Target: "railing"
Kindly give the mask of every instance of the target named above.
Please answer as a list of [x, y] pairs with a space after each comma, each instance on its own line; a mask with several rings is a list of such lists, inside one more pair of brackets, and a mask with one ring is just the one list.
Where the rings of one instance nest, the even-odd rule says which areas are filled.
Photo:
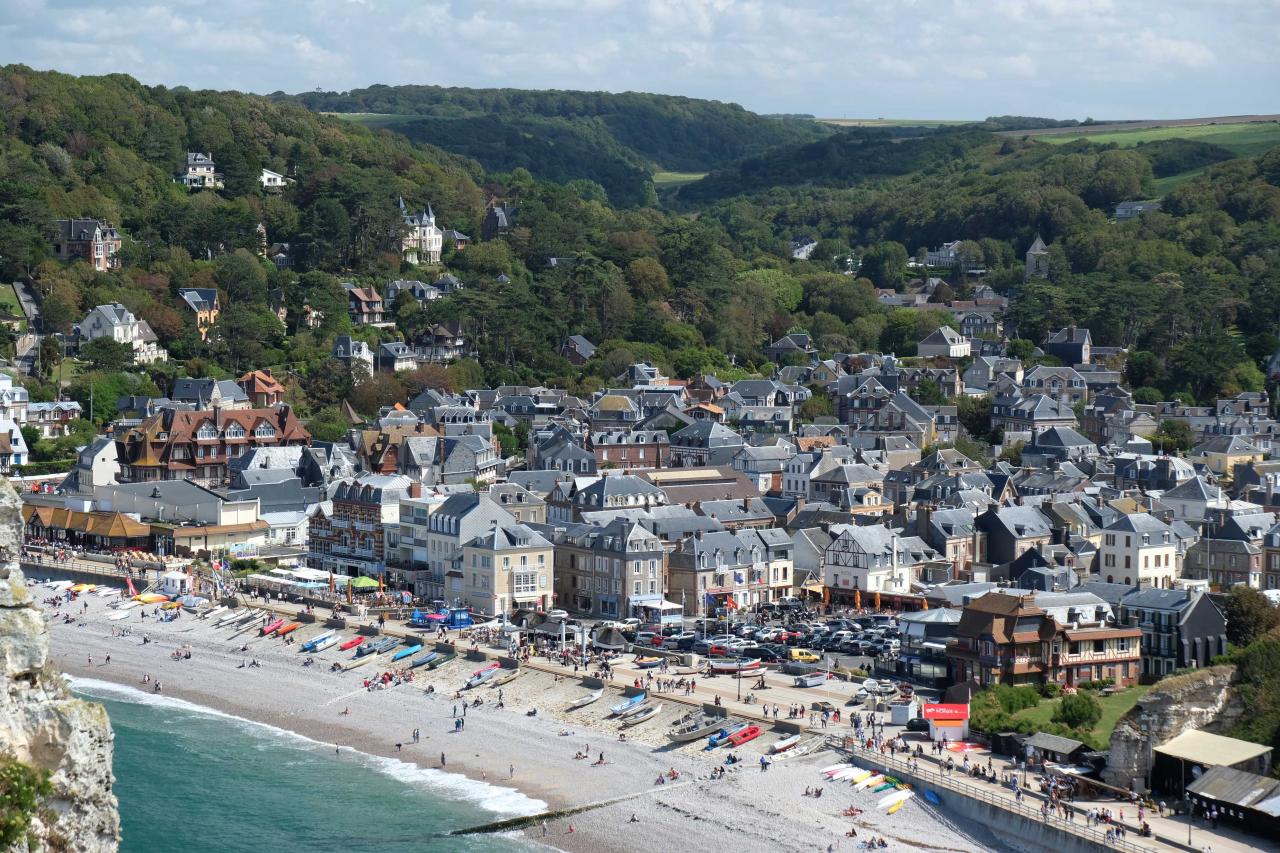
[[[991, 789], [991, 783], [982, 785], [966, 782], [967, 776], [959, 778], [924, 765], [914, 769], [908, 761], [882, 754], [877, 750], [869, 751], [857, 745], [851, 738], [828, 738], [846, 752], [862, 757], [870, 763], [879, 764], [886, 770], [913, 776], [917, 779], [1022, 816], [1079, 836], [1104, 847], [1130, 853], [1149, 853], [1158, 848], [1115, 837], [1108, 839], [1106, 830], [1092, 827], [1056, 816], [1051, 809], [1046, 815], [1040, 808], [1021, 803]], [[1145, 839], [1181, 849], [1187, 849], [1178, 842], [1153, 834]], [[1024, 797], [1043, 801], [1044, 797], [1023, 787]], [[1087, 817], [1082, 810], [1077, 809], [1080, 818], [1087, 821]], [[1126, 825], [1126, 833], [1132, 829]]]

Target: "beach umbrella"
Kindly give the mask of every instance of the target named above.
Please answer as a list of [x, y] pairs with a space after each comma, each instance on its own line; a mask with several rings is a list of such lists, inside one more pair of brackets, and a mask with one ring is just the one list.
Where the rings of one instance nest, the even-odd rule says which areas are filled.
[[359, 576], [351, 579], [348, 583], [348, 588], [354, 588], [358, 590], [368, 590], [380, 588], [379, 581], [367, 576]]
[[335, 582], [333, 573], [330, 570], [328, 577], [329, 591], [332, 593], [335, 589]]
[[881, 609], [881, 597], [879, 592], [877, 591], [874, 597], [874, 608], [877, 610]]
[[861, 599], [860, 590], [855, 590], [854, 603], [855, 609], [861, 609]]
[[926, 611], [930, 608], [929, 607], [927, 600], [928, 599], [924, 600], [923, 601], [922, 609]]

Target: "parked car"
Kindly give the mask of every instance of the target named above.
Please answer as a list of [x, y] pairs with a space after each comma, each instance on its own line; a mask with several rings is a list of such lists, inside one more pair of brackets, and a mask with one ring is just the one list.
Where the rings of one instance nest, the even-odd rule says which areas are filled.
[[548, 621], [557, 622], [564, 622], [568, 621], [569, 617], [568, 613], [562, 609], [554, 609], [547, 611], [546, 616]]
[[905, 729], [909, 732], [928, 732], [930, 729], [928, 721], [920, 717], [915, 717], [908, 720]]
[[795, 662], [816, 663], [821, 659], [818, 655], [806, 649], [794, 648], [789, 649], [788, 659]]
[[741, 656], [748, 659], [756, 659], [766, 663], [776, 663], [782, 660], [783, 656], [773, 649], [762, 646], [743, 649]]
[[637, 632], [633, 642], [638, 645], [653, 645], [655, 638], [661, 643], [661, 636], [649, 631], [642, 631]]

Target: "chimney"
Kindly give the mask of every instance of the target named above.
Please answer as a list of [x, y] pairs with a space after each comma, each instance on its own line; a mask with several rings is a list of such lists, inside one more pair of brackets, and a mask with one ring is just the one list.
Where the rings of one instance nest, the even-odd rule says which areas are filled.
[[422, 498], [422, 483], [418, 480], [413, 480], [410, 484], [408, 490], [408, 496], [411, 498]]
[[749, 512], [751, 508], [750, 499], [749, 497], [744, 497], [742, 500], [742, 507], [744, 512]]

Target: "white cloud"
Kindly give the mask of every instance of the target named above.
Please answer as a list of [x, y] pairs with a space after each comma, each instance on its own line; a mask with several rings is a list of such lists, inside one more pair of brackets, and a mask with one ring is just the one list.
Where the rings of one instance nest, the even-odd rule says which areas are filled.
[[1165, 37], [1158, 35], [1150, 30], [1144, 30], [1137, 37], [1135, 46], [1138, 56], [1144, 60], [1155, 63], [1180, 65], [1190, 68], [1202, 68], [1214, 63], [1214, 53], [1202, 44], [1191, 40]]

